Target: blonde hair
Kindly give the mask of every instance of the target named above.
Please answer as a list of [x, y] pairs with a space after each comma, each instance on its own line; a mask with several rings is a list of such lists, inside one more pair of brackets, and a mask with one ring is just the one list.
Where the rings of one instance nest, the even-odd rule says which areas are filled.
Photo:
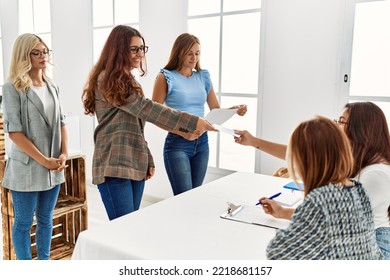
[[348, 139], [341, 129], [336, 123], [326, 118], [320, 116], [302, 123], [294, 130], [291, 136], [287, 151], [288, 168], [294, 181], [298, 181], [298, 177], [304, 182], [304, 192], [306, 196], [313, 189], [324, 186], [330, 183], [337, 184], [342, 183], [347, 179], [351, 177], [353, 170], [353, 158], [350, 145]]
[[[14, 86], [17, 91], [26, 92], [32, 85], [32, 81], [29, 72], [32, 67], [30, 55], [31, 51], [40, 43], [44, 44], [48, 50], [47, 44], [39, 37], [33, 34], [27, 33], [19, 36], [16, 40], [13, 47], [12, 59], [11, 63], [9, 76], [8, 80], [12, 82]], [[51, 82], [51, 80], [46, 73], [46, 69], [43, 69], [42, 73], [44, 81]]]

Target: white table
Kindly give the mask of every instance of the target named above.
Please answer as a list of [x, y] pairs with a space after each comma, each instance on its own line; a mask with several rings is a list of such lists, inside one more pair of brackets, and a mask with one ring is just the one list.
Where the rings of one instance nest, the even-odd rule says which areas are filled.
[[161, 260], [255, 260], [266, 259], [265, 251], [268, 243], [275, 234], [275, 229], [232, 221], [220, 218], [221, 214], [227, 209], [227, 201], [237, 204], [254, 205], [260, 197], [272, 195], [282, 189], [283, 185], [291, 181], [287, 179], [251, 173], [237, 172], [200, 187], [152, 205], [104, 224], [95, 228], [81, 232], [76, 243], [72, 259], [77, 260], [85, 259], [90, 260], [115, 260], [128, 259]]

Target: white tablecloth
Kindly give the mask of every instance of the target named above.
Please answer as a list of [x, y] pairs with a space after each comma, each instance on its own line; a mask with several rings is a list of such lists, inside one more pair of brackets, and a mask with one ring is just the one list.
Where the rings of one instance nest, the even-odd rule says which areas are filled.
[[170, 198], [104, 224], [95, 228], [80, 233], [71, 259], [76, 260], [86, 259], [91, 260], [96, 259], [105, 260], [109, 259], [118, 260], [122, 259], [211, 260], [217, 259], [222, 260], [256, 260], [266, 259], [265, 251], [268, 243], [275, 234], [275, 229], [232, 221], [220, 218], [221, 214], [227, 209], [227, 201], [237, 204], [254, 205], [261, 196], [269, 196], [281, 190], [283, 185], [292, 180], [251, 173], [237, 172], [180, 195]]

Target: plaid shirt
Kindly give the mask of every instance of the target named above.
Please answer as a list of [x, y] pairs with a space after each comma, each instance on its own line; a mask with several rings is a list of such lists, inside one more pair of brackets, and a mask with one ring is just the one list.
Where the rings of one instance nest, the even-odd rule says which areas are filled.
[[104, 182], [106, 176], [138, 180], [143, 180], [146, 176], [149, 167], [154, 167], [153, 158], [144, 137], [144, 130], [145, 122], [150, 122], [160, 127], [185, 132], [194, 132], [199, 117], [178, 111], [152, 101], [135, 93], [130, 95], [122, 106], [116, 107], [108, 104], [97, 91], [96, 94], [96, 114], [99, 124], [95, 130], [94, 137], [95, 145], [92, 170], [93, 184], [99, 184]]

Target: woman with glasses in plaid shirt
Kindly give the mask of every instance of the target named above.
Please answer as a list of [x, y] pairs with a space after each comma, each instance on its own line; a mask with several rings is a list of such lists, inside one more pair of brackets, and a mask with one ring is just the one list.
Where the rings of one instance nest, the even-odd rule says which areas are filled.
[[83, 93], [83, 101], [86, 114], [92, 115], [96, 114], [98, 125], [95, 130], [94, 137], [95, 144], [92, 170], [93, 184], [97, 185], [108, 216], [111, 220], [139, 209], [144, 188], [145, 181], [153, 176], [155, 167], [152, 155], [144, 136], [145, 123], [150, 122], [165, 129], [186, 133], [202, 133], [207, 130], [215, 130], [207, 121], [196, 116], [169, 108], [145, 98], [142, 88], [134, 76], [134, 71], [139, 71], [141, 76], [146, 75], [146, 65], [145, 54], [148, 49], [142, 36], [139, 31], [129, 26], [119, 25], [114, 28], [110, 34], [101, 53], [100, 57], [90, 74]]

